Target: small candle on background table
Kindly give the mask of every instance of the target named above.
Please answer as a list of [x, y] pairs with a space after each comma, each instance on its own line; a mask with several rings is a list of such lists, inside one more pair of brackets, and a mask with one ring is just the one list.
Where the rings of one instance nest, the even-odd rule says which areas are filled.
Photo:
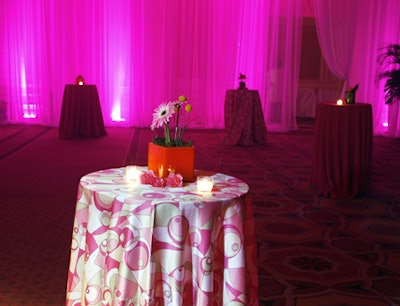
[[335, 104], [339, 105], [343, 105], [343, 101], [344, 100], [340, 99], [336, 101], [338, 102]]

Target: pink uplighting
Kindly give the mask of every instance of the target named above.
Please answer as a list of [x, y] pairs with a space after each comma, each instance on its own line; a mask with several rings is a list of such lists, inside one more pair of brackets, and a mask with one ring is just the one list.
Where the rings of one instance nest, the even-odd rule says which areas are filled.
[[[216, 0], [193, 1], [179, 0], [59, 1], [37, 0], [16, 0], [0, 2], [0, 100], [6, 107], [8, 121], [14, 123], [28, 123], [58, 126], [61, 112], [63, 91], [66, 84], [74, 84], [77, 74], [85, 76], [85, 84], [97, 85], [105, 126], [150, 127], [153, 108], [163, 101], [173, 100], [183, 94], [191, 97], [194, 121], [191, 126], [195, 128], [224, 128], [224, 99], [226, 91], [238, 87], [240, 72], [247, 76], [246, 87], [259, 90], [265, 121], [270, 132], [296, 129], [297, 94], [299, 82], [300, 58], [303, 16], [314, 17], [322, 54], [331, 72], [343, 81], [343, 92], [348, 85], [360, 84], [356, 100], [373, 105], [374, 133], [400, 137], [399, 106], [385, 106], [383, 96], [383, 80], [378, 85], [375, 80], [376, 60], [379, 48], [388, 43], [400, 43], [399, 1], [347, 0], [256, 0], [252, 1], [234, 0]], [[384, 128], [384, 122], [388, 122], [388, 128]]]

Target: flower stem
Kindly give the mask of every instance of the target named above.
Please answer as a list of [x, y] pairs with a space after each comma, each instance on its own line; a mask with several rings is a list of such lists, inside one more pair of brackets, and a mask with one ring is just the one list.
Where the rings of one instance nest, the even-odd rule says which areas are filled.
[[180, 106], [181, 105], [177, 106], [177, 110], [176, 112], [177, 114], [175, 124], [175, 132], [174, 139], [175, 137], [175, 142], [180, 142], [181, 135], [180, 134], [179, 128], [180, 112]]
[[170, 130], [169, 125], [167, 122], [164, 126], [165, 140], [166, 145], [169, 146], [171, 142]]

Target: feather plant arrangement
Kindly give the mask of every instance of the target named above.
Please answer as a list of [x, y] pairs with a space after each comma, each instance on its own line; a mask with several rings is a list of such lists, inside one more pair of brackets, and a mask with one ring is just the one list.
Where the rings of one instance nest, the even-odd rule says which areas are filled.
[[400, 44], [390, 44], [379, 50], [381, 51], [377, 59], [377, 80], [386, 79], [384, 87], [385, 99], [385, 103], [391, 105], [396, 102], [400, 100]]

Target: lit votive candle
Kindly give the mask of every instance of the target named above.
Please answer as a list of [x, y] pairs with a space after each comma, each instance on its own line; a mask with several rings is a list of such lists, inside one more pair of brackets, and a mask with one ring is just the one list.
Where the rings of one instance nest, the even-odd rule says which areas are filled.
[[344, 100], [341, 99], [337, 100], [337, 105], [343, 105], [343, 101]]
[[125, 178], [127, 181], [134, 182], [139, 182], [141, 173], [142, 171], [135, 166], [127, 166], [125, 170]]
[[214, 182], [212, 177], [206, 176], [198, 176], [197, 179], [197, 190], [201, 192], [210, 192], [212, 191]]

